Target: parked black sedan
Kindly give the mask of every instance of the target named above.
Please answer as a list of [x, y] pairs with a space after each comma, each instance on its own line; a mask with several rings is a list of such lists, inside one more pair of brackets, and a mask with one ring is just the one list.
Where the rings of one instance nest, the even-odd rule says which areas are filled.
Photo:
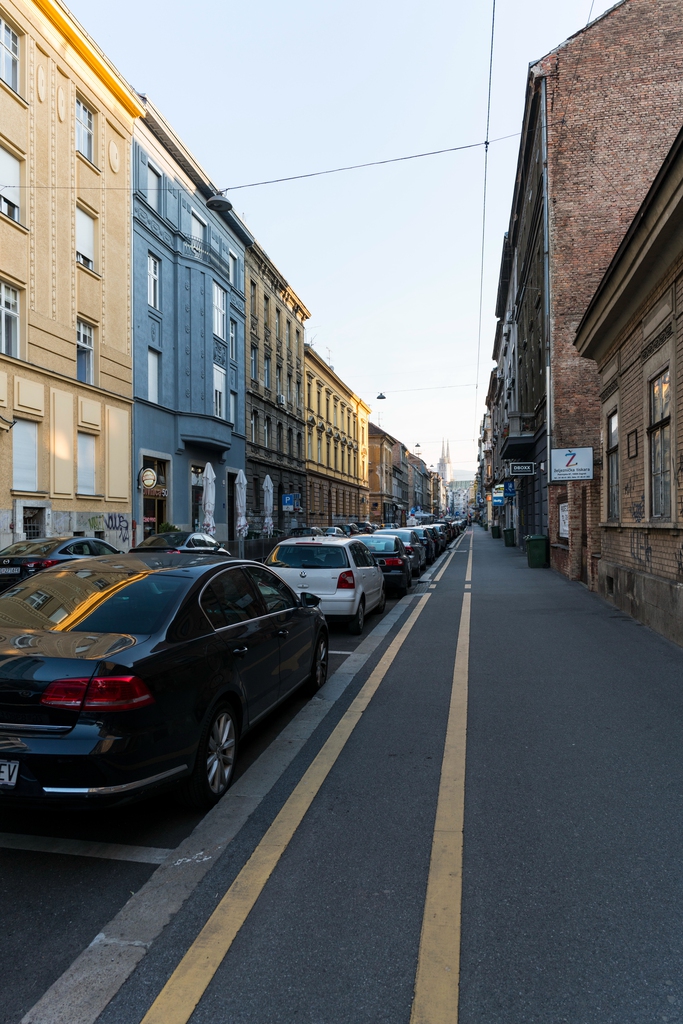
[[130, 549], [133, 552], [144, 552], [149, 551], [175, 553], [183, 552], [230, 555], [229, 551], [219, 542], [207, 534], [189, 531], [174, 531], [165, 533], [154, 534], [147, 537], [138, 545]]
[[215, 556], [147, 553], [84, 560], [46, 570], [0, 594], [0, 807], [20, 802], [45, 804], [119, 802], [180, 781], [187, 802], [204, 808], [215, 803], [229, 787], [240, 737], [298, 686], [307, 685], [313, 692], [326, 681], [329, 635], [314, 595], [297, 596], [276, 574], [260, 564]]
[[93, 537], [62, 537], [38, 538], [14, 543], [0, 551], [0, 591], [35, 573], [59, 564], [78, 558], [90, 558], [103, 555], [120, 554], [119, 550], [107, 542]]
[[385, 585], [396, 589], [400, 596], [405, 596], [412, 585], [412, 566], [410, 558], [401, 539], [395, 535], [377, 533], [370, 535], [362, 535], [358, 538], [372, 553], [383, 572]]

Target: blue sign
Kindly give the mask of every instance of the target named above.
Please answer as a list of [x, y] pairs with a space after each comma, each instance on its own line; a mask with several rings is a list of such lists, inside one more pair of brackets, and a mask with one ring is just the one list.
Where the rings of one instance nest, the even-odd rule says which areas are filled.
[[494, 486], [492, 493], [492, 502], [493, 506], [503, 506], [505, 501], [504, 492], [504, 484], [500, 484]]
[[516, 494], [515, 484], [513, 480], [508, 480], [504, 482], [504, 493], [505, 497], [509, 497], [513, 498]]
[[282, 510], [292, 512], [300, 509], [300, 501], [301, 497], [300, 493], [282, 494]]

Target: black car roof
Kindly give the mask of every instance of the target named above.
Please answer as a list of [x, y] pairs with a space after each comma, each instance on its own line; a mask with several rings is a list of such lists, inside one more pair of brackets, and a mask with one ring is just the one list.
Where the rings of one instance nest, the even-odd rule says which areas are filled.
[[104, 556], [93, 558], [82, 558], [75, 562], [68, 562], [45, 571], [50, 572], [66, 572], [81, 573], [85, 571], [101, 572], [114, 571], [118, 573], [127, 571], [132, 575], [153, 572], [167, 572], [175, 575], [198, 576], [210, 566], [222, 567], [238, 565], [262, 565], [252, 560], [227, 557], [223, 555], [204, 554], [190, 555], [179, 553], [145, 551], [139, 550], [131, 554]]

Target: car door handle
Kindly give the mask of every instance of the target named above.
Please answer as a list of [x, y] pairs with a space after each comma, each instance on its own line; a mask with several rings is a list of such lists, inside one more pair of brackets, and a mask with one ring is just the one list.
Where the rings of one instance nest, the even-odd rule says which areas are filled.
[[289, 630], [285, 629], [281, 629], [283, 630], [278, 631], [277, 636], [282, 637], [287, 637], [289, 634]]
[[247, 653], [249, 649], [247, 646], [244, 646], [233, 649], [232, 654], [238, 657], [243, 657]]

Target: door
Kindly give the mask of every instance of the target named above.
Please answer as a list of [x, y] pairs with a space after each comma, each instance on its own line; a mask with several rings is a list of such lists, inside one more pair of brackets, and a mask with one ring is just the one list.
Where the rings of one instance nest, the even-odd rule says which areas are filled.
[[280, 696], [282, 697], [305, 681], [311, 669], [313, 655], [314, 633], [314, 617], [310, 610], [301, 606], [291, 590], [284, 581], [265, 568], [251, 566], [245, 570], [255, 582], [266, 608], [276, 625], [280, 644]]
[[250, 725], [277, 701], [279, 694], [279, 627], [273, 616], [266, 615], [264, 607], [250, 580], [241, 568], [233, 568], [215, 576], [202, 594], [202, 605], [224, 647], [224, 655], [235, 674], [239, 677], [248, 711], [248, 718]]
[[381, 569], [376, 565], [372, 556], [364, 544], [356, 541], [351, 547], [353, 559], [357, 566], [361, 576], [366, 603], [366, 611], [370, 611], [379, 602], [383, 576]]

